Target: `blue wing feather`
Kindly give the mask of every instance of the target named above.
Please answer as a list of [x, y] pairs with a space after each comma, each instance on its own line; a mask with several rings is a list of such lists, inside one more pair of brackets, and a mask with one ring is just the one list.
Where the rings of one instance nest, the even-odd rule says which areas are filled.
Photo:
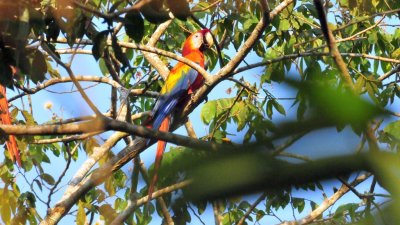
[[182, 76], [182, 77], [171, 91], [159, 97], [152, 111], [153, 122], [152, 126], [155, 130], [159, 128], [163, 120], [169, 115], [170, 115], [173, 110], [180, 100], [184, 93], [186, 93], [189, 87], [193, 84], [196, 79], [198, 73], [195, 69], [190, 68], [188, 72]]

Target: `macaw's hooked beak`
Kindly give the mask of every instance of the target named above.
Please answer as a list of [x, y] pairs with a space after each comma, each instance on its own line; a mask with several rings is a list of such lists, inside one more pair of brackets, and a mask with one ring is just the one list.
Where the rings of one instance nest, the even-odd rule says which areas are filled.
[[213, 43], [213, 38], [210, 32], [211, 31], [207, 32], [206, 32], [204, 37], [203, 42], [207, 48], [209, 48], [213, 45], [214, 41]]
[[211, 33], [212, 32], [208, 29], [204, 29], [200, 31], [202, 33], [203, 37], [203, 44], [200, 50], [203, 51], [207, 48], [210, 48], [213, 44], [214, 43]]

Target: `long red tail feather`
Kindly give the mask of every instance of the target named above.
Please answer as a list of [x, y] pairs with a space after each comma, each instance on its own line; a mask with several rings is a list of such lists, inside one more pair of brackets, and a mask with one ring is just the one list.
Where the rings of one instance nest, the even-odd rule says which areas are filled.
[[[155, 162], [154, 167], [154, 174], [148, 190], [148, 201], [150, 201], [151, 200], [153, 191], [158, 179], [158, 172], [161, 162], [163, 154], [165, 150], [166, 144], [166, 142], [164, 141], [159, 140], [157, 144], [157, 150]], [[168, 132], [169, 128], [170, 121], [170, 117], [168, 115], [163, 121], [159, 129], [161, 131]]]
[[[4, 86], [0, 85], [0, 117], [1, 123], [7, 125], [11, 125], [11, 116], [10, 118], [8, 103], [6, 95], [6, 89]], [[19, 166], [21, 167], [22, 165], [20, 157], [19, 150], [17, 146], [16, 140], [14, 135], [9, 135], [6, 144], [11, 159], [14, 163], [16, 161]]]

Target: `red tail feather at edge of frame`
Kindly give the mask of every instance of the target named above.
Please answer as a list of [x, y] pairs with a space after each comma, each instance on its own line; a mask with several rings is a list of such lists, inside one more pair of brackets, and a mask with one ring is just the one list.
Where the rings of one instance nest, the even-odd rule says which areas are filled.
[[[165, 151], [166, 143], [165, 141], [159, 140], [157, 146], [156, 159], [154, 165], [154, 173], [153, 178], [150, 184], [148, 191], [148, 202], [151, 200], [153, 191], [158, 179], [158, 172], [161, 162], [164, 151]], [[165, 118], [161, 124], [159, 131], [168, 132], [169, 130], [170, 118], [169, 116]]]
[[[9, 110], [7, 97], [6, 92], [6, 88], [2, 85], [0, 83], [0, 122], [5, 125], [10, 125], [12, 124], [10, 115]], [[19, 152], [17, 145], [16, 139], [14, 135], [9, 135], [7, 139], [6, 144], [11, 160], [14, 162], [16, 161], [19, 167], [23, 166], [22, 165]], [[13, 74], [17, 72], [15, 67], [11, 67]]]

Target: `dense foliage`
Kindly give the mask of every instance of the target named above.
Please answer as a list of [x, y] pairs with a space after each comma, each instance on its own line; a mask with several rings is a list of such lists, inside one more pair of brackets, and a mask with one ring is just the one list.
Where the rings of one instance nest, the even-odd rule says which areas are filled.
[[[8, 134], [16, 134], [24, 166], [19, 168], [11, 162], [6, 150], [0, 169], [0, 222], [6, 224], [63, 224], [73, 220], [78, 224], [147, 224], [151, 223], [182, 224], [278, 224], [393, 224], [399, 220], [399, 156], [400, 124], [398, 108], [400, 64], [400, 2], [396, 0], [326, 0], [281, 0], [240, 1], [236, 0], [84, 0], [1, 0], [0, 5], [0, 84], [8, 87], [14, 126], [0, 125], [4, 143]], [[216, 44], [207, 50], [207, 71], [200, 71], [205, 77], [205, 84], [187, 103], [174, 114], [174, 130], [184, 125], [187, 131], [183, 136], [160, 133], [141, 126], [152, 107], [171, 65], [180, 59], [180, 48], [188, 34], [202, 28], [210, 28]], [[50, 117], [35, 111], [35, 96], [61, 83], [72, 83], [80, 95], [77, 104], [92, 109], [68, 119], [47, 104], [47, 110], [54, 110]], [[176, 144], [165, 153], [159, 175], [158, 191], [152, 195], [157, 199], [147, 203], [148, 178], [153, 175], [152, 166], [146, 168], [139, 157], [149, 148], [141, 137], [162, 139]], [[93, 88], [92, 83], [98, 83], [106, 97], [102, 99], [85, 94]], [[78, 74], [76, 65], [87, 68], [91, 74]], [[90, 61], [80, 62], [86, 55], [91, 55]], [[197, 108], [200, 116], [191, 114]]]

